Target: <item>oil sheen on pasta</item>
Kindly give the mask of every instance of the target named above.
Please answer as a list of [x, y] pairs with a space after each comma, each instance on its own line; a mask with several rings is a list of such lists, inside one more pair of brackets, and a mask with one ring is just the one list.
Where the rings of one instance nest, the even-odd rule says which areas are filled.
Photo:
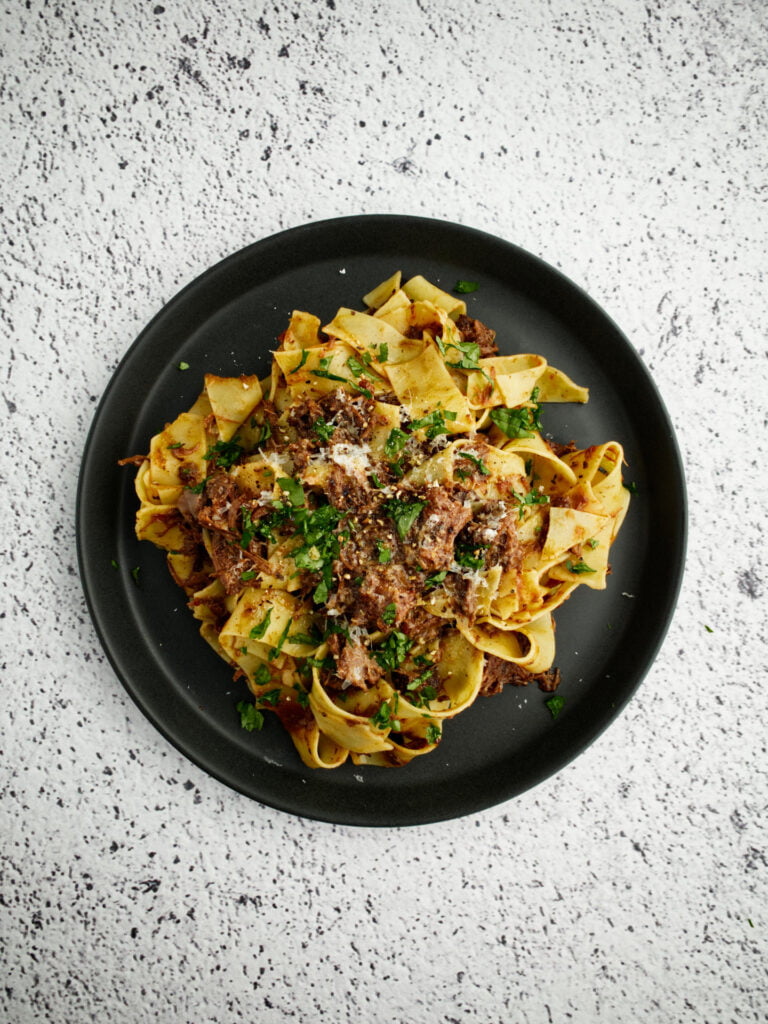
[[446, 721], [509, 684], [557, 688], [553, 613], [578, 587], [605, 588], [609, 551], [628, 507], [629, 492], [621, 483], [622, 448], [615, 440], [583, 450], [548, 443], [540, 430], [540, 406], [550, 402], [587, 402], [588, 392], [536, 354], [499, 355], [493, 330], [467, 315], [465, 302], [417, 276], [402, 284], [399, 271], [364, 297], [366, 312], [342, 307], [327, 326], [307, 312], [295, 312], [280, 339], [268, 378], [206, 376], [199, 399], [151, 440], [148, 456], [137, 459], [137, 536], [165, 549], [172, 578], [184, 589], [202, 636], [248, 686], [253, 697], [232, 709], [247, 729], [260, 729], [268, 711], [280, 718], [305, 765], [332, 769], [346, 762], [396, 767], [436, 749]]

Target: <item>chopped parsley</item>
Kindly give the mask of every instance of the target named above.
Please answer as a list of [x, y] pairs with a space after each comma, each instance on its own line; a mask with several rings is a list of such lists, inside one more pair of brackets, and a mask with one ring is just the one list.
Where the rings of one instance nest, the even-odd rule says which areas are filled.
[[447, 575], [447, 570], [441, 570], [426, 577], [424, 583], [426, 588], [431, 589], [441, 584], [445, 579]]
[[475, 292], [479, 286], [477, 282], [474, 282], [460, 279], [456, 283], [453, 290], [460, 294], [467, 294]]
[[235, 706], [240, 715], [241, 727], [247, 731], [259, 731], [263, 728], [264, 722], [264, 715], [253, 703], [242, 701]]
[[138, 587], [139, 583], [140, 566], [135, 566], [130, 571], [134, 582]]
[[394, 731], [401, 731], [401, 722], [392, 716], [397, 712], [393, 710], [388, 701], [384, 701], [380, 706], [376, 713], [371, 718], [371, 722], [378, 728], [383, 730], [388, 728]]
[[210, 447], [203, 457], [207, 461], [212, 461], [218, 469], [230, 469], [240, 458], [244, 452], [244, 448], [239, 443], [239, 437], [237, 436], [229, 441], [218, 441]]
[[354, 356], [350, 356], [345, 363], [350, 369], [356, 378], [366, 377], [375, 382], [381, 382], [381, 378], [366, 365], [370, 362], [371, 355], [363, 356], [363, 363]]
[[593, 550], [599, 546], [599, 540], [595, 538], [590, 538], [586, 543]]
[[396, 618], [397, 613], [396, 604], [393, 602], [387, 605], [383, 611], [381, 617], [382, 621], [387, 625], [392, 625]]
[[397, 428], [393, 428], [390, 432], [384, 445], [384, 453], [388, 460], [394, 460], [396, 456], [400, 453], [407, 443], [409, 435]]
[[257, 625], [250, 630], [249, 637], [251, 639], [259, 639], [263, 638], [271, 621], [272, 607], [270, 607], [267, 611], [263, 620]]
[[281, 692], [280, 687], [264, 692], [258, 696], [259, 703], [267, 704], [273, 707], [279, 703]]
[[483, 569], [485, 565], [485, 556], [481, 553], [490, 546], [486, 544], [468, 544], [461, 542], [457, 542], [455, 548], [455, 560], [458, 565], [475, 570]]
[[305, 690], [298, 684], [294, 684], [294, 689], [296, 692], [296, 697], [297, 701], [302, 708], [309, 708], [309, 696], [306, 690]]
[[559, 695], [554, 695], [545, 701], [545, 705], [549, 710], [553, 719], [556, 719], [564, 707], [565, 701], [563, 697]]
[[428, 743], [432, 744], [436, 744], [440, 742], [442, 734], [441, 726], [434, 724], [430, 724], [426, 730], [426, 738]]
[[286, 622], [285, 626], [279, 637], [276, 645], [272, 648], [270, 650], [268, 654], [268, 659], [271, 661], [278, 657], [287, 638], [291, 623], [290, 617]]
[[421, 429], [425, 429], [427, 438], [431, 440], [442, 434], [446, 434], [448, 430], [446, 426], [446, 422], [455, 421], [457, 417], [457, 412], [449, 410], [437, 409], [425, 416], [425, 417], [412, 421], [410, 425], [413, 431]]
[[624, 488], [632, 494], [638, 494], [638, 488], [637, 484], [633, 481], [629, 482], [623, 482]]
[[259, 425], [259, 432], [254, 442], [255, 446], [258, 447], [262, 445], [272, 437], [272, 430], [270, 424], [267, 422], [259, 424], [252, 418], [250, 422], [251, 429], [255, 429]]
[[241, 506], [243, 528], [240, 543], [241, 548], [248, 549], [254, 537], [256, 530], [256, 526], [253, 521], [251, 512], [246, 506]]
[[403, 662], [415, 642], [405, 634], [397, 630], [393, 630], [384, 640], [373, 648], [372, 655], [375, 661], [386, 671], [395, 671]]
[[390, 548], [383, 543], [380, 539], [376, 539], [375, 543], [376, 545], [376, 551], [379, 564], [388, 564], [392, 558], [392, 552]]
[[261, 663], [256, 670], [254, 674], [254, 682], [256, 686], [263, 686], [268, 685], [271, 681], [271, 674], [269, 668], [266, 664]]
[[297, 372], [306, 364], [309, 352], [309, 349], [303, 349], [300, 360], [297, 365], [293, 367], [293, 369], [289, 371], [289, 376]]
[[313, 375], [322, 378], [347, 384], [354, 390], [364, 395], [369, 398], [373, 398], [370, 390], [359, 385], [345, 377], [331, 372], [326, 369], [317, 369], [309, 371]]
[[400, 539], [404, 540], [406, 536], [428, 502], [420, 500], [409, 502], [396, 498], [392, 498], [385, 502], [382, 507], [394, 522]]
[[539, 405], [514, 408], [496, 407], [491, 409], [489, 415], [492, 422], [507, 436], [511, 438], [529, 438], [535, 436], [535, 432], [541, 429]]
[[180, 441], [166, 446], [167, 450], [174, 450], [179, 449], [183, 447], [183, 442]]
[[186, 361], [182, 361], [178, 363], [178, 370], [182, 371], [186, 371], [190, 368], [190, 364]]
[[577, 575], [594, 573], [597, 571], [582, 560], [575, 562], [568, 560], [566, 562], [566, 569], [570, 572]]
[[378, 345], [377, 354], [377, 358], [380, 363], [387, 363], [389, 356], [388, 343], [382, 343]]
[[243, 582], [248, 582], [252, 580], [257, 576], [257, 572], [254, 570], [244, 570], [240, 575], [240, 580]]
[[451, 342], [444, 346], [445, 354], [449, 354], [449, 350], [454, 350], [459, 354], [459, 359], [455, 361], [446, 361], [446, 365], [452, 368], [471, 370], [480, 370], [482, 369], [479, 363], [480, 353], [480, 347], [478, 343], [474, 342]]
[[326, 422], [324, 418], [321, 417], [312, 424], [312, 428], [315, 433], [321, 440], [326, 441], [330, 440], [336, 428], [333, 424]]
[[479, 471], [481, 475], [486, 476], [490, 475], [490, 472], [480, 457], [466, 451], [457, 451], [458, 456], [470, 461]]
[[291, 505], [296, 508], [304, 506], [306, 502], [305, 496], [302, 485], [299, 481], [288, 478], [278, 478], [277, 483], [280, 487], [288, 496]]
[[519, 494], [514, 491], [512, 496], [518, 504], [518, 518], [523, 519], [525, 510], [531, 506], [549, 504], [550, 500], [549, 495], [543, 494], [534, 491], [530, 491], [524, 494]]

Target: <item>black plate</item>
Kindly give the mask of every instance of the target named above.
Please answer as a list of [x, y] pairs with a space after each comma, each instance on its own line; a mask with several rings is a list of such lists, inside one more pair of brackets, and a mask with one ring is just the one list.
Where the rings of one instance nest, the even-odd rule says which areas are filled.
[[[161, 311], [126, 353], [98, 407], [85, 449], [78, 489], [77, 534], [81, 574], [90, 612], [107, 655], [129, 694], [156, 727], [186, 756], [227, 785], [270, 806], [307, 817], [345, 824], [391, 826], [431, 822], [476, 812], [513, 797], [556, 772], [588, 746], [619, 713], [651, 665], [668, 626], [682, 577], [686, 528], [684, 476], [672, 427], [654, 384], [628, 340], [592, 300], [556, 270], [517, 247], [482, 232], [454, 224], [404, 216], [360, 216], [320, 222], [285, 231], [233, 254], [190, 284]], [[557, 614], [557, 663], [562, 670], [564, 709], [554, 721], [537, 688], [509, 688], [499, 696], [483, 699], [447, 725], [439, 749], [401, 769], [345, 766], [331, 771], [304, 768], [278, 721], [269, 715], [262, 733], [244, 733], [233, 706], [246, 692], [197, 633], [197, 625], [168, 574], [163, 553], [134, 537], [134, 469], [117, 467], [118, 458], [147, 451], [149, 438], [196, 399], [205, 371], [225, 375], [267, 371], [271, 349], [295, 307], [318, 314], [326, 323], [340, 305], [358, 306], [363, 294], [398, 268], [408, 276], [419, 273], [450, 291], [458, 278], [479, 282], [478, 290], [467, 297], [469, 312], [497, 329], [501, 352], [535, 352], [591, 389], [589, 405], [545, 406], [542, 425], [555, 439], [587, 445], [614, 438], [624, 444], [628, 463], [625, 478], [637, 484], [637, 494], [612, 553], [613, 572], [606, 592], [581, 588]], [[129, 571], [138, 567], [138, 585]]]

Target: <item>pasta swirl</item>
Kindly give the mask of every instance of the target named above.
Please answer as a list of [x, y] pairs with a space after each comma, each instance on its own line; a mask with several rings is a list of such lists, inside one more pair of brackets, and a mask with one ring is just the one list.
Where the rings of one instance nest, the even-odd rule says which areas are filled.
[[610, 549], [628, 508], [629, 492], [621, 482], [622, 448], [615, 440], [579, 451], [549, 444], [540, 429], [543, 402], [587, 402], [588, 392], [537, 354], [499, 355], [493, 330], [467, 315], [465, 302], [418, 276], [404, 283], [399, 272], [364, 296], [366, 311], [343, 307], [325, 327], [314, 315], [296, 310], [279, 341], [268, 378], [207, 376], [196, 403], [153, 437], [136, 473], [136, 535], [165, 550], [171, 575], [184, 590], [203, 637], [247, 684], [253, 699], [237, 705], [245, 728], [259, 729], [267, 711], [279, 717], [306, 766], [334, 769], [349, 759], [356, 764], [400, 766], [435, 749], [448, 720], [467, 710], [479, 696], [534, 681], [550, 692], [557, 686], [553, 613], [580, 585], [605, 589]]

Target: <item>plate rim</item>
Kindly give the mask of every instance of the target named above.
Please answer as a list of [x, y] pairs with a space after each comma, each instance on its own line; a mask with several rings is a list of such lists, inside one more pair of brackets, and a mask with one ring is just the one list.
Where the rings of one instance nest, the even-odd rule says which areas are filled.
[[[671, 625], [683, 582], [688, 538], [688, 501], [684, 465], [677, 437], [661, 393], [638, 351], [611, 316], [586, 291], [560, 270], [517, 244], [477, 228], [442, 219], [401, 214], [359, 214], [307, 222], [268, 235], [231, 252], [183, 285], [155, 314], [135, 338], [116, 365], [96, 407], [83, 445], [75, 501], [76, 545], [79, 576], [88, 611], [103, 652], [124, 689], [148, 721], [170, 744], [207, 774], [250, 799], [284, 813], [333, 824], [366, 827], [401, 827], [436, 823], [478, 813], [500, 805], [553, 778], [595, 742], [626, 708], [654, 663]], [[272, 793], [259, 792], [229, 776], [198, 751], [191, 751], [177, 734], [149, 708], [109, 641], [97, 602], [85, 531], [86, 489], [91, 468], [88, 462], [112, 395], [134, 357], [191, 294], [196, 294], [237, 265], [274, 248], [282, 249], [306, 236], [353, 229], [371, 239], [369, 248], [374, 252], [376, 226], [406, 226], [414, 230], [443, 232], [473, 237], [478, 243], [499, 246], [540, 273], [551, 276], [601, 320], [621, 342], [655, 401], [655, 413], [666, 428], [667, 451], [677, 492], [676, 540], [672, 545], [676, 557], [671, 569], [671, 582], [666, 591], [662, 620], [629, 686], [625, 684], [619, 699], [597, 719], [588, 736], [565, 750], [555, 767], [522, 785], [508, 785], [501, 796], [495, 787], [489, 796], [466, 800], [449, 810], [442, 806], [431, 813], [409, 814], [406, 807], [399, 816], [379, 817], [373, 812], [318, 811]], [[270, 279], [267, 274], [254, 285]]]

